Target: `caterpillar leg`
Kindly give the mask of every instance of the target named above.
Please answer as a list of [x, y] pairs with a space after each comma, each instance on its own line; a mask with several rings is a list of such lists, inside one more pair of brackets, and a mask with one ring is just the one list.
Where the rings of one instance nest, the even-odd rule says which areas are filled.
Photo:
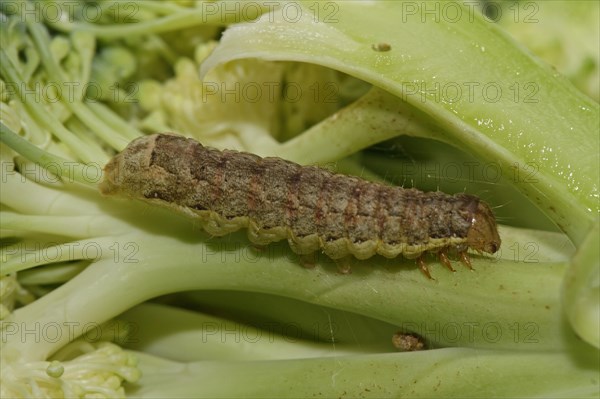
[[315, 251], [314, 253], [308, 254], [298, 255], [300, 259], [301, 264], [304, 268], [311, 269], [315, 268], [317, 261], [317, 255]]
[[345, 257], [338, 259], [334, 260], [337, 266], [338, 272], [341, 274], [351, 274], [352, 272], [351, 265], [353, 257], [349, 256], [345, 256]]
[[424, 259], [424, 255], [422, 253], [416, 260], [417, 264], [420, 269], [430, 280], [434, 280], [430, 273], [426, 263]]
[[266, 251], [267, 247], [266, 245], [261, 245], [252, 243], [251, 245], [254, 250], [258, 252], [262, 252]]
[[438, 256], [440, 261], [444, 266], [450, 270], [450, 271], [455, 272], [448, 257], [445, 249], [443, 249], [438, 252]]
[[473, 268], [469, 257], [466, 251], [462, 251], [460, 252], [459, 253], [459, 257], [461, 262], [470, 269], [473, 270]]

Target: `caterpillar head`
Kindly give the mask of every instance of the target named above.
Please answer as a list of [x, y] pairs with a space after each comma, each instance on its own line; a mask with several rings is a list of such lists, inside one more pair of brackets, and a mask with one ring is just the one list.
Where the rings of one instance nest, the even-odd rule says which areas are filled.
[[484, 202], [477, 200], [470, 203], [468, 207], [471, 215], [471, 225], [467, 234], [467, 244], [470, 248], [492, 254], [496, 252], [500, 247], [501, 241], [497, 229], [495, 218], [489, 206]]
[[103, 178], [99, 185], [99, 189], [103, 195], [120, 194], [130, 195], [132, 190], [137, 185], [135, 179], [142, 171], [143, 166], [146, 164], [145, 159], [149, 157], [154, 145], [156, 135], [146, 136], [136, 139], [129, 143], [125, 149], [114, 157], [105, 165]]
[[105, 195], [111, 195], [118, 194], [133, 197], [137, 197], [141, 194], [149, 190], [149, 187], [160, 187], [163, 182], [165, 175], [161, 170], [151, 167], [152, 155], [159, 139], [166, 137], [180, 137], [178, 136], [162, 134], [154, 134], [137, 138], [130, 142], [125, 149], [114, 157], [105, 165], [103, 178], [99, 185], [100, 192]]

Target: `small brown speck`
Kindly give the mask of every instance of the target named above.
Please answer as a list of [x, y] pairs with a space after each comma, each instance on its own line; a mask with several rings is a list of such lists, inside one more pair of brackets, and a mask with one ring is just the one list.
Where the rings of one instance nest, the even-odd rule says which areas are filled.
[[376, 44], [372, 44], [372, 48], [374, 51], [381, 52], [386, 52], [391, 50], [391, 45], [387, 43], [378, 43]]
[[392, 341], [393, 345], [398, 349], [403, 352], [408, 351], [419, 351], [425, 349], [425, 343], [424, 339], [420, 336], [413, 333], [408, 333], [398, 332], [392, 336]]

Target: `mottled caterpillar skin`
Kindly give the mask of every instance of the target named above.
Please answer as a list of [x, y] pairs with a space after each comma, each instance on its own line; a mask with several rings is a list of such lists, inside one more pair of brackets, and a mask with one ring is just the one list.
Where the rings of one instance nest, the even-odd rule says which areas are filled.
[[490, 253], [496, 252], [500, 245], [495, 219], [488, 205], [474, 196], [465, 194], [449, 195], [439, 192], [425, 193], [417, 190], [388, 186], [334, 173], [314, 166], [303, 166], [277, 158], [264, 158], [248, 153], [208, 148], [191, 139], [169, 134], [157, 134], [136, 139], [106, 165], [104, 178], [100, 185], [100, 192], [140, 199], [177, 209], [199, 220], [208, 233], [218, 237], [246, 227], [250, 241], [261, 246], [287, 238], [293, 251], [299, 254], [310, 254], [319, 249], [334, 260], [350, 255], [363, 260], [377, 254], [392, 258], [401, 254], [408, 258], [419, 258], [419, 266], [430, 277], [427, 267], [420, 256], [426, 251], [437, 251], [443, 263], [452, 270], [445, 251], [452, 248], [458, 249], [463, 261], [468, 264], [467, 248]]

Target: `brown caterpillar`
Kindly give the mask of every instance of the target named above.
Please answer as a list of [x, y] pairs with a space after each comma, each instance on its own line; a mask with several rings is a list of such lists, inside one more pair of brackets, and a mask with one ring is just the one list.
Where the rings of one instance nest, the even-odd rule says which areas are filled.
[[248, 237], [254, 244], [263, 245], [286, 238], [294, 252], [304, 255], [320, 250], [334, 260], [352, 255], [359, 259], [365, 259], [377, 254], [392, 258], [401, 254], [408, 258], [418, 258], [417, 262], [422, 271], [431, 278], [422, 254], [427, 251], [436, 251], [445, 266], [453, 270], [447, 255], [449, 249], [456, 248], [463, 263], [470, 267], [467, 248], [490, 253], [496, 252], [500, 245], [495, 219], [489, 206], [474, 196], [466, 194], [449, 195], [441, 192], [424, 193], [419, 190], [388, 186], [338, 174], [313, 166], [303, 166], [277, 158], [264, 158], [248, 153], [208, 148], [193, 140], [170, 134], [156, 134], [135, 139], [123, 151], [108, 162], [100, 189], [103, 194], [117, 194], [174, 208], [199, 220], [208, 233], [220, 236], [248, 227]]

